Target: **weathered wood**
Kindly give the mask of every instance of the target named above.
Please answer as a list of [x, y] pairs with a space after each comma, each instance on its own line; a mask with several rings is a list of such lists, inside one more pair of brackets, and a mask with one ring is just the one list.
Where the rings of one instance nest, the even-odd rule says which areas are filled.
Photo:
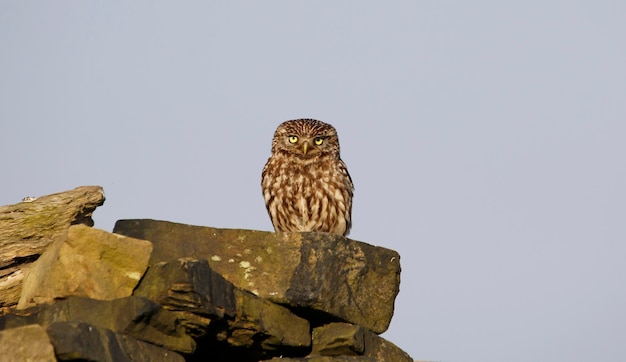
[[45, 196], [15, 204], [0, 207], [0, 307], [12, 306], [17, 304], [20, 296], [22, 281], [30, 266], [54, 240], [65, 236], [70, 225], [79, 224], [93, 226], [92, 214], [96, 208], [104, 203], [105, 199], [102, 187], [98, 186], [84, 186], [67, 191]]

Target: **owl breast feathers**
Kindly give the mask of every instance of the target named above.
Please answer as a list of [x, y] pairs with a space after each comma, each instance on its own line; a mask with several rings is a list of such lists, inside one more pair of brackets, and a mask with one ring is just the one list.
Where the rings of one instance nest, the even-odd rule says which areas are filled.
[[314, 119], [298, 119], [284, 122], [276, 129], [272, 143], [272, 153], [262, 172], [262, 191], [268, 212], [275, 230], [285, 232], [302, 232], [311, 231], [332, 233], [345, 236], [349, 233], [351, 226], [351, 215], [353, 191], [353, 184], [345, 163], [341, 160], [338, 136], [336, 130], [332, 125]]

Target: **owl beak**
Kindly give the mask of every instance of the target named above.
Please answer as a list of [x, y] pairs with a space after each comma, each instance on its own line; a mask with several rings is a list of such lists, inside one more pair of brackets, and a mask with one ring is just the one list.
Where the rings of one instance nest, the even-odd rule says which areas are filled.
[[302, 145], [303, 154], [305, 155], [307, 154], [308, 146], [308, 142], [304, 142]]

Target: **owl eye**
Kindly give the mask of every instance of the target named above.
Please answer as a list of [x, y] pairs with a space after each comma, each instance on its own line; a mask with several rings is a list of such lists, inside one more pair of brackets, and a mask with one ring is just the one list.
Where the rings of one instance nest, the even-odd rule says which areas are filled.
[[316, 137], [314, 140], [315, 145], [319, 146], [323, 144], [324, 139], [320, 137]]
[[289, 142], [293, 144], [294, 144], [298, 142], [298, 137], [296, 136], [289, 136]]

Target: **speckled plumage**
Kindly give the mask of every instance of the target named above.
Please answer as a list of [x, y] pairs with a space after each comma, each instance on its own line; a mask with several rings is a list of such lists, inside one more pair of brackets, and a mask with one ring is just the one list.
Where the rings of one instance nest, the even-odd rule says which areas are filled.
[[311, 119], [298, 119], [284, 122], [276, 129], [272, 143], [272, 153], [262, 172], [262, 190], [266, 206], [275, 230], [287, 232], [300, 232], [311, 231], [326, 232], [345, 236], [349, 233], [351, 226], [351, 214], [353, 191], [353, 184], [345, 164], [340, 157], [338, 135], [333, 125]]

